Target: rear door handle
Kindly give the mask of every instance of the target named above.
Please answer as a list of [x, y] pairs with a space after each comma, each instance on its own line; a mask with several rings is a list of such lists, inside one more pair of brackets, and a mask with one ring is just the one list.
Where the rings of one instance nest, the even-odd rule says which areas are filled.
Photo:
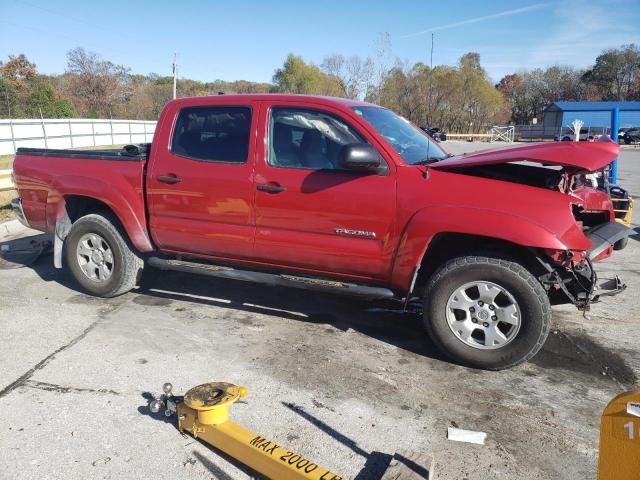
[[257, 185], [257, 190], [270, 193], [278, 193], [282, 192], [286, 190], [286, 187], [285, 187], [278, 185], [265, 184], [261, 185]]
[[178, 177], [174, 175], [161, 175], [157, 177], [157, 181], [164, 183], [171, 184], [175, 184], [181, 182], [181, 178]]

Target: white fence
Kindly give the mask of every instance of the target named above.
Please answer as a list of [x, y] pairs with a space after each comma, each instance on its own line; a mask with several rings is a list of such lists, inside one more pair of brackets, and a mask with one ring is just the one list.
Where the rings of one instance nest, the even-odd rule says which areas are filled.
[[156, 121], [93, 119], [0, 119], [0, 155], [12, 154], [20, 147], [47, 148], [58, 148], [62, 149], [151, 142], [156, 125]]

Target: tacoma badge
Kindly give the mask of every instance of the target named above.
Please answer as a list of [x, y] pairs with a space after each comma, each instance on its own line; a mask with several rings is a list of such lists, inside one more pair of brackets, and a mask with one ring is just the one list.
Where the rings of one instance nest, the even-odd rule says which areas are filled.
[[336, 228], [335, 231], [337, 234], [353, 236], [357, 236], [371, 238], [376, 238], [376, 236], [375, 232], [365, 231], [361, 230], [357, 230], [342, 228]]

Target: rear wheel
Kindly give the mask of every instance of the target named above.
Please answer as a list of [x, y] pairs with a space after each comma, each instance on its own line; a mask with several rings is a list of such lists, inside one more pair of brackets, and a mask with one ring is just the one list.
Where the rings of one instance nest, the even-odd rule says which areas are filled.
[[113, 297], [127, 292], [135, 286], [143, 267], [143, 262], [130, 245], [116, 218], [108, 213], [84, 215], [74, 223], [64, 243], [66, 263], [78, 284], [87, 292], [93, 295], [103, 297]]
[[450, 260], [434, 274], [427, 286], [424, 309], [424, 320], [427, 331], [438, 347], [453, 360], [472, 367], [494, 370], [509, 368], [524, 362], [533, 357], [542, 347], [550, 329], [551, 311], [548, 297], [542, 286], [533, 275], [520, 264], [509, 260], [478, 256], [465, 256]]

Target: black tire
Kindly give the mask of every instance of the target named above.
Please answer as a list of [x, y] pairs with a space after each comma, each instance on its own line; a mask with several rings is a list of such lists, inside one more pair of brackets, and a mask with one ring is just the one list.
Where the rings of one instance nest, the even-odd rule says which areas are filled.
[[[135, 287], [143, 268], [144, 263], [131, 245], [118, 220], [112, 215], [108, 213], [85, 215], [74, 222], [70, 231], [64, 242], [64, 255], [66, 263], [75, 280], [83, 290], [92, 295], [100, 297], [114, 297], [125, 293]], [[90, 279], [81, 266], [78, 254], [78, 243], [88, 234], [97, 234], [108, 245], [112, 260], [110, 276], [103, 281]]]
[[[528, 361], [541, 349], [549, 333], [552, 315], [548, 296], [539, 281], [526, 269], [518, 263], [508, 260], [483, 256], [465, 256], [452, 259], [440, 268], [429, 280], [425, 293], [425, 301], [423, 313], [426, 330], [433, 341], [449, 358], [466, 366], [490, 370], [499, 370], [509, 368]], [[465, 284], [476, 281], [490, 282], [508, 291], [516, 302], [520, 310], [520, 326], [510, 342], [501, 347], [482, 349], [468, 345], [454, 333], [447, 320], [447, 304], [453, 293]]]
[[571, 138], [567, 136], [566, 136], [562, 138], [562, 141], [571, 141]]
[[627, 246], [629, 237], [627, 236], [623, 238], [614, 243], [614, 250], [619, 251], [619, 250], [623, 250]]

